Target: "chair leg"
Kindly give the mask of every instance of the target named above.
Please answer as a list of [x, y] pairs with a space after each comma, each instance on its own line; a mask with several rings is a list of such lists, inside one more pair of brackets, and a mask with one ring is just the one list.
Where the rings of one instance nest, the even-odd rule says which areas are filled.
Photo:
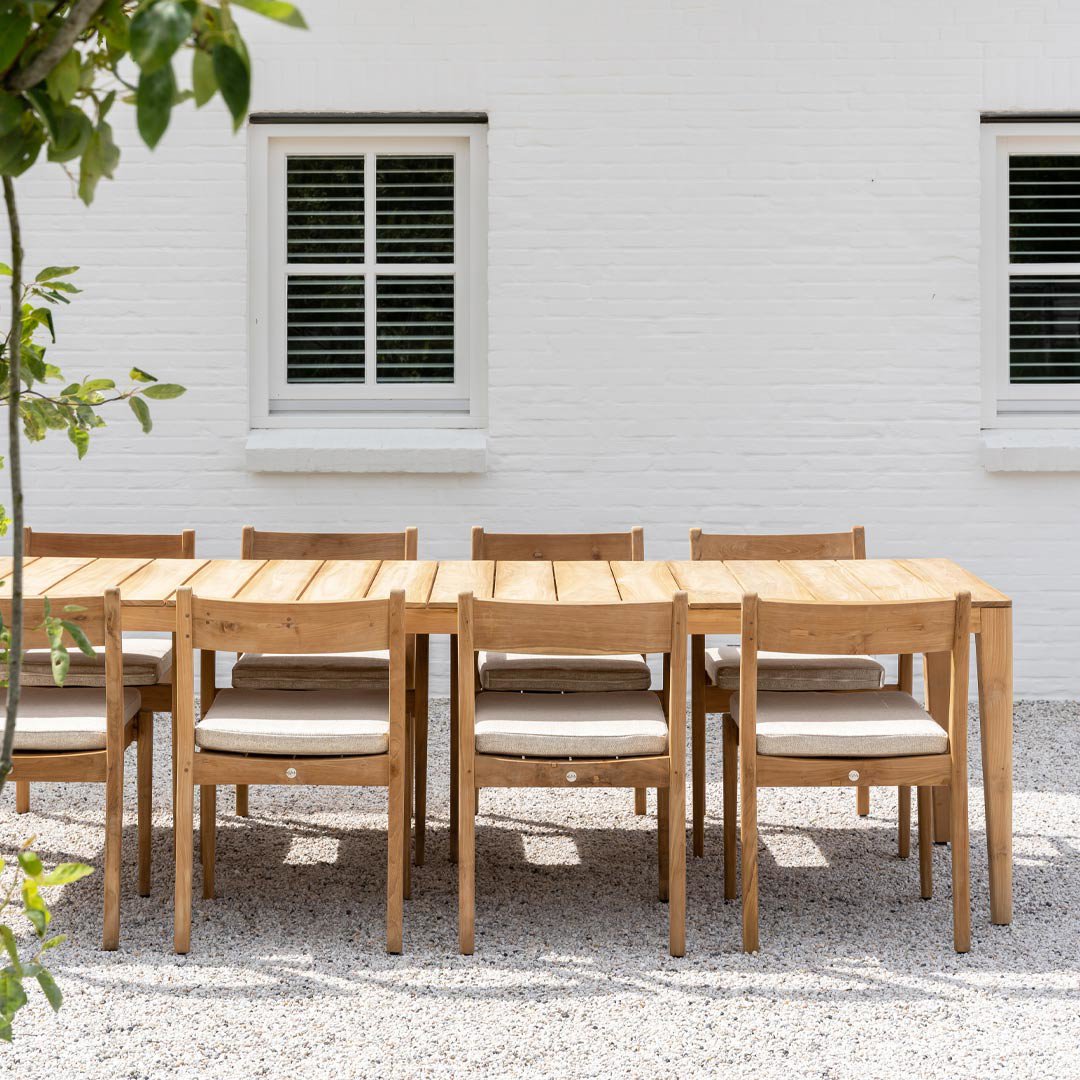
[[725, 899], [732, 900], [737, 898], [736, 859], [738, 768], [737, 730], [736, 720], [726, 713], [723, 718], [722, 740], [723, 744], [723, 795], [724, 893]]
[[703, 636], [696, 635], [692, 637], [691, 674], [691, 766], [692, 782], [692, 844], [694, 857], [702, 857], [704, 853], [704, 828], [706, 809], [706, 711], [704, 691], [704, 653], [705, 642]]
[[411, 884], [413, 792], [412, 780], [414, 764], [414, 740], [415, 734], [414, 717], [407, 712], [406, 717], [406, 730], [404, 750], [404, 773], [403, 788], [404, 821], [402, 835], [402, 891], [404, 899], [411, 899]]
[[870, 811], [870, 788], [862, 785], [856, 788], [856, 807], [858, 816], [864, 817], [869, 815]]
[[145, 897], [150, 895], [151, 887], [153, 750], [154, 713], [148, 709], [138, 713], [137, 728], [137, 810], [138, 832], [138, 895]]
[[386, 948], [388, 953], [401, 953], [403, 945], [403, 917], [404, 869], [406, 862], [405, 819], [405, 792], [408, 782], [401, 768], [396, 768], [392, 763], [388, 788], [388, 835]]
[[107, 765], [105, 831], [103, 949], [110, 951], [118, 949], [120, 922], [121, 861], [123, 815], [123, 758], [121, 753], [117, 762]]
[[200, 842], [204, 899], [213, 899], [215, 894], [216, 830], [216, 785], [200, 785]]
[[680, 957], [685, 955], [686, 887], [686, 833], [685, 810], [685, 780], [680, 776], [677, 782], [672, 784], [668, 797], [668, 827], [666, 839], [668, 848], [669, 945], [670, 956]]
[[923, 899], [930, 899], [932, 895], [933, 822], [933, 789], [925, 786], [917, 787], [918, 839], [920, 870], [920, 894]]
[[236, 785], [235, 793], [236, 803], [236, 815], [240, 817], [249, 817], [249, 785]]
[[950, 788], [952, 891], [953, 895], [954, 946], [957, 953], [969, 952], [971, 934], [969, 846], [967, 794], [966, 782], [953, 783]]
[[174, 891], [174, 952], [185, 955], [190, 949], [192, 902], [193, 855], [193, 816], [194, 788], [190, 781], [190, 773], [181, 776], [178, 771], [175, 794], [174, 813], [175, 886]]
[[911, 812], [911, 786], [899, 786], [898, 791], [898, 854], [901, 859], [907, 859], [910, 854]]
[[28, 813], [30, 809], [30, 781], [15, 781], [16, 803], [16, 814], [22, 814]]
[[670, 807], [669, 790], [665, 787], [657, 789], [658, 884], [658, 897], [661, 902], [669, 902], [669, 874], [670, 870], [669, 855], [669, 813]]
[[416, 866], [423, 866], [425, 859], [427, 762], [428, 754], [428, 636], [422, 635], [417, 637], [416, 673], [414, 697], [415, 707], [415, 825], [414, 854]]
[[636, 816], [644, 816], [647, 812], [647, 789], [637, 787], [634, 791], [634, 812]]
[[457, 635], [451, 635], [449, 639], [450, 643], [450, 703], [449, 712], [450, 734], [450, 800], [449, 813], [450, 833], [449, 842], [451, 863], [458, 861], [459, 817], [458, 754], [458, 684], [457, 661]]
[[474, 951], [475, 915], [475, 798], [471, 783], [463, 776], [455, 776], [455, 784], [459, 787], [458, 814], [458, 843], [457, 848], [459, 888], [459, 948], [462, 955], [471, 955]]
[[757, 820], [756, 815], [756, 784], [747, 782], [744, 775], [741, 787], [741, 812], [742, 912], [742, 928], [743, 950], [749, 953], [758, 952], [759, 945]]

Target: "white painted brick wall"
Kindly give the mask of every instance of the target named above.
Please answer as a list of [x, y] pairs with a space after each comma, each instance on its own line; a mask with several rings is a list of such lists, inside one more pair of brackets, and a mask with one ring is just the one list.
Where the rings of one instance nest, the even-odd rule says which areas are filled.
[[1015, 597], [1017, 693], [1076, 697], [1080, 636], [1080, 474], [988, 474], [979, 466], [979, 111], [1080, 109], [1080, 9], [1073, 2], [781, 2], [735, 5], [699, 0], [551, 0], [539, 6], [492, 0], [360, 4], [345, 0], [305, 0], [307, 35], [247, 19], [256, 66], [255, 110], [486, 110], [490, 115], [490, 469], [482, 476], [266, 476], [246, 472], [245, 139], [232, 136], [220, 107], [178, 109], [162, 147], [150, 156], [132, 135], [130, 109], [114, 111], [125, 153], [118, 176], [86, 211], [58, 167], [41, 165], [19, 183], [30, 264], [79, 263], [85, 295], [60, 317], [65, 370], [124, 373], [133, 363], [191, 388], [182, 401], [155, 406], [156, 432], [144, 439], [126, 414], [99, 436], [81, 466], [64, 440], [30, 450], [29, 520], [41, 528], [198, 529], [201, 555], [238, 554], [240, 526], [360, 529], [420, 525], [422, 556], [467, 558], [471, 524], [510, 529], [599, 529], [644, 524], [649, 556], [686, 556], [688, 528], [790, 530], [867, 525], [871, 555], [949, 555]]

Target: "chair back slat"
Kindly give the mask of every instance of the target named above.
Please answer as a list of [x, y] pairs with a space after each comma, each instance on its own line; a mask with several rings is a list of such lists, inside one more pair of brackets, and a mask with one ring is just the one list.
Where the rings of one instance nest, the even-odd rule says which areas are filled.
[[627, 532], [534, 534], [516, 533], [491, 533], [478, 525], [472, 529], [472, 559], [477, 560], [517, 560], [570, 561], [601, 560], [608, 561], [630, 560], [639, 561], [644, 559], [643, 529], [637, 526]]
[[323, 603], [234, 601], [191, 597], [192, 647], [204, 650], [267, 653], [316, 654], [389, 648], [390, 640], [389, 613], [397, 595], [404, 604], [404, 593], [394, 593], [390, 599]]
[[864, 527], [858, 526], [846, 532], [795, 534], [705, 534], [698, 527], [690, 530], [691, 560], [841, 560], [864, 559], [866, 555]]
[[673, 604], [686, 607], [686, 593], [676, 593], [673, 602], [592, 604], [553, 603], [549, 604], [473, 599], [470, 592], [458, 600], [466, 598], [471, 607], [473, 648], [498, 651], [591, 655], [671, 652], [673, 637]]
[[245, 526], [242, 537], [242, 559], [343, 560], [415, 560], [417, 556], [417, 529], [413, 527], [397, 532], [347, 533], [279, 532], [258, 530], [251, 526]]
[[176, 558], [191, 559], [195, 557], [195, 531], [189, 530], [174, 534], [145, 534], [41, 532], [25, 527], [24, 532], [24, 554], [28, 557], [54, 557], [77, 556], [100, 558]]
[[809, 654], [899, 654], [945, 652], [953, 650], [956, 631], [957, 600], [952, 599], [887, 603], [816, 603], [757, 600], [757, 648], [764, 650]]
[[[92, 596], [33, 598], [23, 600], [23, 645], [25, 649], [50, 648], [49, 638], [41, 628], [45, 618], [47, 605], [52, 616], [61, 618], [78, 626], [92, 646], [106, 645], [107, 634], [105, 612], [106, 601], [102, 594]], [[6, 626], [10, 627], [12, 619], [12, 602], [10, 598], [0, 600], [0, 613]], [[64, 645], [75, 645], [69, 635], [65, 635]], [[73, 607], [80, 610], [66, 610]]]

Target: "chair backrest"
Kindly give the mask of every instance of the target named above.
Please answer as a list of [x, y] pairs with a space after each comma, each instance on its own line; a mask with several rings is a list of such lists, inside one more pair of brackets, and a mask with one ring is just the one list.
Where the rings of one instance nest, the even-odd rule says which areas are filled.
[[415, 560], [417, 556], [417, 528], [409, 527], [399, 532], [365, 533], [325, 533], [264, 531], [246, 525], [242, 535], [242, 559], [272, 559]]
[[24, 554], [28, 557], [57, 556], [79, 556], [103, 558], [179, 558], [190, 559], [195, 557], [195, 531], [189, 530], [174, 534], [132, 534], [53, 532], [38, 532], [27, 526], [24, 530]]
[[951, 661], [950, 740], [966, 733], [971, 599], [969, 592], [960, 592], [952, 599], [879, 603], [815, 603], [760, 600], [756, 594], [745, 594], [742, 601], [740, 665], [740, 718], [748, 705], [753, 716], [756, 706], [759, 649], [807, 654], [882, 654], [950, 653]]
[[699, 528], [690, 529], [691, 560], [811, 560], [818, 559], [839, 560], [866, 559], [865, 530], [861, 525], [846, 532], [799, 534], [706, 534]]
[[640, 561], [644, 559], [643, 527], [637, 526], [625, 532], [601, 533], [560, 533], [548, 534], [490, 533], [478, 525], [472, 528], [472, 559], [477, 560], [510, 560], [580, 561], [591, 560], [613, 561], [617, 560]]

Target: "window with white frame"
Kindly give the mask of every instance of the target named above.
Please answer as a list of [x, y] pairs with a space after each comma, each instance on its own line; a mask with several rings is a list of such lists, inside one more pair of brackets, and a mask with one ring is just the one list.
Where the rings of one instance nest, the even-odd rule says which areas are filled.
[[358, 423], [470, 426], [482, 423], [485, 368], [486, 127], [479, 122], [267, 122], [255, 115], [249, 128], [252, 426], [351, 425]]
[[1073, 426], [1080, 423], [1080, 123], [983, 120], [983, 255], [984, 426]]

